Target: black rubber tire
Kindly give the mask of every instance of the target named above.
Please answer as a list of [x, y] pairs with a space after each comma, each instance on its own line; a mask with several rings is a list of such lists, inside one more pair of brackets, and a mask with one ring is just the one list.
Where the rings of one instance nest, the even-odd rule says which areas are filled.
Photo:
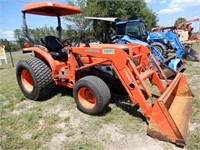
[[[81, 111], [87, 114], [92, 115], [101, 115], [108, 106], [109, 102], [110, 104], [111, 95], [110, 91], [108, 87], [104, 81], [98, 77], [94, 76], [86, 76], [76, 82], [75, 86], [73, 90], [73, 96], [77, 105], [77, 108]], [[93, 92], [96, 98], [96, 103], [95, 101], [94, 107], [90, 108], [85, 107], [81, 102], [78, 95], [79, 91], [84, 88], [87, 88]]]
[[[24, 96], [32, 100], [43, 100], [50, 96], [52, 92], [53, 88], [53, 82], [51, 69], [42, 61], [39, 59], [34, 57], [26, 60], [20, 60], [17, 65], [16, 68], [16, 73], [18, 84]], [[28, 91], [23, 84], [21, 76], [22, 76], [22, 72], [23, 70], [27, 71], [30, 75], [32, 80], [33, 89], [32, 91]]]
[[154, 42], [156, 43], [152, 43], [151, 46], [155, 47], [162, 55], [162, 56], [166, 58], [167, 57], [169, 56], [167, 55], [168, 53], [167, 47], [163, 44], [159, 42]]

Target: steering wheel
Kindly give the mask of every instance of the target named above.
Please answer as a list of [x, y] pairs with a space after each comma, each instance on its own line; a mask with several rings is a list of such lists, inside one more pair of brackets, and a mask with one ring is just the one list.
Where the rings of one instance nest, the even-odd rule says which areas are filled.
[[138, 33], [133, 31], [134, 32], [128, 32], [127, 35], [133, 37], [137, 38], [138, 37], [139, 37]]
[[118, 42], [123, 36], [119, 35], [116, 35], [113, 37], [112, 38], [111, 40], [113, 44], [114, 42], [114, 44]]
[[[74, 47], [78, 47], [80, 44], [80, 39], [74, 36], [72, 37], [70, 37], [61, 41], [62, 45], [65, 46], [69, 46], [67, 45]], [[69, 41], [70, 41], [70, 42], [69, 43]]]
[[66, 46], [71, 46], [71, 43], [66, 39], [65, 39], [61, 41], [60, 44], [65, 47]]

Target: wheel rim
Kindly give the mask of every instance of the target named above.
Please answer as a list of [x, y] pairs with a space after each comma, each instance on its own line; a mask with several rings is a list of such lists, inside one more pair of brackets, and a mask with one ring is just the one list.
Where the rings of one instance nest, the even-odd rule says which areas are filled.
[[32, 92], [33, 90], [33, 82], [32, 78], [30, 74], [27, 70], [22, 70], [21, 75], [21, 80], [24, 87], [28, 92]]
[[79, 101], [81, 104], [83, 106], [88, 109], [91, 109], [95, 107], [96, 103], [96, 97], [94, 93], [91, 89], [84, 87], [83, 87], [79, 89], [78, 96]]
[[156, 45], [156, 49], [163, 55], [163, 51], [161, 47], [157, 46]]

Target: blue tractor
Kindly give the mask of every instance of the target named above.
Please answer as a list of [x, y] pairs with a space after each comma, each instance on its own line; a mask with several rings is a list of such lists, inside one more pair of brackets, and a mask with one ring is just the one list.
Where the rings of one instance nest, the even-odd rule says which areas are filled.
[[[107, 25], [105, 29], [105, 33], [103, 33], [103, 37], [101, 41], [97, 35], [96, 36], [96, 41], [104, 43], [123, 44], [130, 43], [134, 43], [143, 45], [149, 48], [165, 73], [167, 77], [167, 78], [171, 78], [175, 76], [176, 75], [176, 71], [181, 71], [181, 72], [185, 70], [185, 67], [183, 63], [180, 58], [175, 58], [175, 57], [167, 59], [165, 57], [166, 48], [162, 43], [158, 42], [151, 43], [150, 46], [147, 40], [148, 36], [148, 34], [145, 29], [144, 22], [140, 20], [128, 21], [121, 21], [120, 22], [118, 18], [112, 18], [92, 17], [85, 17], [88, 19], [92, 19], [93, 21], [93, 31], [95, 31], [95, 35], [96, 33], [97, 20], [106, 22], [105, 24]], [[115, 35], [111, 37], [109, 31], [110, 26], [109, 22], [115, 22], [116, 33]], [[95, 43], [94, 41], [93, 44]]]
[[146, 42], [150, 45], [155, 47], [161, 53], [163, 57], [167, 58], [168, 56], [168, 52], [169, 50], [173, 50], [175, 53], [177, 58], [182, 58], [189, 61], [199, 61], [199, 59], [196, 55], [196, 52], [189, 47], [187, 46], [183, 46], [176, 34], [172, 32], [147, 32], [145, 28], [144, 21], [142, 20], [125, 20], [127, 21], [122, 21], [116, 22], [116, 29], [117, 35], [127, 35], [130, 37]]
[[[165, 53], [168, 53], [168, 49], [169, 50], [173, 50], [178, 58], [183, 58], [184, 60], [191, 61], [199, 61], [199, 59], [195, 50], [188, 46], [190, 45], [185, 45], [185, 46], [181, 43], [179, 39], [175, 33], [171, 31], [169, 32], [164, 32], [159, 31], [161, 32], [149, 32], [148, 35], [147, 41], [149, 41], [151, 43], [158, 42], [162, 43], [166, 46], [166, 50], [167, 50]], [[164, 40], [161, 40], [162, 39]]]

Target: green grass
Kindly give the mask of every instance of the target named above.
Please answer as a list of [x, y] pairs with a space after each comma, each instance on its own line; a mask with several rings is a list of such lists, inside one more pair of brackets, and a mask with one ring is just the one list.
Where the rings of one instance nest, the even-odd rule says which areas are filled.
[[190, 147], [190, 149], [195, 150], [199, 150], [200, 148], [200, 127], [199, 127], [194, 130], [196, 131], [191, 131], [189, 134], [188, 138], [187, 142], [188, 140], [188, 144]]
[[[71, 150], [82, 149], [96, 149], [94, 150], [104, 149], [106, 145], [113, 143], [118, 144], [119, 141], [113, 141], [112, 139], [114, 136], [117, 140], [121, 135], [123, 140], [131, 136], [128, 135], [139, 134], [143, 136], [142, 140], [150, 146], [160, 142], [152, 139], [153, 143], [149, 143], [146, 137], [146, 131], [148, 126], [145, 121], [137, 106], [131, 103], [127, 95], [115, 94], [112, 96], [112, 100], [115, 100], [115, 103], [110, 104], [108, 109], [103, 116], [91, 116], [81, 113], [76, 107], [76, 105], [72, 96], [72, 90], [65, 88], [57, 87], [54, 96], [50, 99], [45, 101], [39, 102], [28, 100], [24, 97], [19, 88], [16, 80], [15, 67], [12, 67], [8, 54], [8, 65], [4, 64], [0, 66], [0, 144], [0, 149], [49, 149], [52, 144], [57, 136], [60, 143], [56, 149], [62, 148]], [[187, 70], [184, 73], [194, 96], [190, 128], [187, 140], [187, 149], [200, 149], [200, 91], [199, 93], [200, 85], [200, 62], [187, 62], [186, 66]], [[21, 52], [13, 52], [14, 65], [20, 60], [31, 56], [28, 54], [22, 55]], [[166, 150], [175, 148], [174, 144], [162, 142], [161, 145]], [[123, 143], [126, 148], [126, 142], [134, 140], [131, 138], [124, 143]], [[200, 45], [192, 45], [197, 49]], [[156, 93], [156, 89], [151, 89]]]
[[66, 141], [65, 146], [65, 148], [66, 146], [68, 150], [101, 150], [103, 149], [102, 145], [98, 144], [99, 143], [94, 143], [89, 140], [85, 141], [87, 140], [83, 141], [79, 141], [72, 143], [67, 143]]

